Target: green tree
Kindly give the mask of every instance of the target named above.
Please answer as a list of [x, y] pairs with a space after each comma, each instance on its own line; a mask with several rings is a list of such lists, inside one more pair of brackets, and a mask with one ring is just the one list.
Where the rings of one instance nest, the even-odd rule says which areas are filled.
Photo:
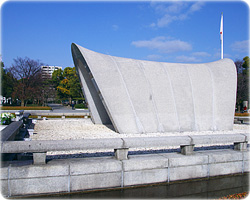
[[243, 58], [244, 62], [242, 65], [243, 69], [244, 67], [243, 73], [247, 75], [249, 75], [249, 57], [247, 56]]
[[245, 57], [244, 57], [242, 61], [239, 60], [235, 61], [235, 63], [237, 70], [237, 95], [236, 102], [237, 106], [243, 107], [243, 101], [247, 101], [249, 99], [248, 90], [248, 85], [249, 77], [248, 79], [249, 71], [249, 57], [247, 56]]
[[10, 98], [14, 90], [14, 86], [17, 80], [13, 77], [13, 74], [6, 69], [4, 67], [4, 63], [2, 62], [0, 62], [1, 68], [1, 87], [2, 85], [1, 91], [1, 95], [8, 98], [9, 96]]
[[64, 78], [63, 74], [63, 70], [61, 69], [57, 69], [59, 70], [55, 70], [52, 75], [52, 81], [55, 87], [57, 87]]
[[83, 97], [79, 80], [78, 76], [77, 76], [75, 67], [71, 68], [72, 67], [67, 67], [62, 71], [63, 70], [59, 71], [59, 70], [53, 72], [52, 77], [52, 79], [57, 90], [57, 94], [58, 96], [61, 100], [66, 99], [67, 99], [71, 102], [72, 99], [77, 98], [83, 98]]

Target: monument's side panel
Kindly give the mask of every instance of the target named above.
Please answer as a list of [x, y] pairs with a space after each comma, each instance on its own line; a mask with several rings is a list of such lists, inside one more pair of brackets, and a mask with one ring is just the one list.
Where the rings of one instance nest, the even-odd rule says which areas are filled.
[[171, 131], [180, 131], [180, 127], [179, 118], [176, 107], [176, 101], [173, 92], [173, 87], [172, 82], [171, 82], [169, 73], [165, 68], [162, 63], [151, 62], [145, 61], [141, 61], [141, 65], [142, 65], [144, 72], [146, 78], [147, 76], [148, 84], [150, 89], [151, 94], [150, 98], [155, 108], [155, 115], [158, 121], [158, 132]]
[[187, 70], [188, 68], [188, 74], [190, 79], [190, 83], [192, 87], [193, 110], [194, 114], [194, 129], [195, 131], [199, 131], [214, 130], [213, 127], [214, 127], [213, 120], [213, 94], [212, 79], [210, 75], [210, 72], [207, 66], [207, 64], [199, 64], [193, 65], [189, 64]]
[[237, 82], [237, 78], [236, 69], [233, 61], [229, 59], [224, 59], [213, 63], [209, 63], [207, 64], [210, 70], [211, 70], [211, 74], [213, 81], [213, 86], [214, 90], [213, 94], [214, 108], [215, 126], [215, 130], [231, 130], [233, 129], [233, 125], [235, 108], [236, 96]]
[[236, 95], [236, 73], [234, 64], [230, 59], [225, 59], [211, 63], [195, 64], [164, 63], [121, 58], [97, 53], [76, 45], [72, 44], [73, 48], [77, 48], [81, 55], [72, 52], [75, 61], [77, 56], [82, 63], [75, 62], [76, 68], [80, 71], [79, 73], [87, 99], [90, 98], [92, 103], [89, 106], [90, 110], [97, 111], [92, 113], [93, 118], [99, 119], [110, 119], [116, 129], [120, 133], [141, 133], [179, 131], [177, 132], [188, 131], [230, 130], [233, 126], [234, 110]]

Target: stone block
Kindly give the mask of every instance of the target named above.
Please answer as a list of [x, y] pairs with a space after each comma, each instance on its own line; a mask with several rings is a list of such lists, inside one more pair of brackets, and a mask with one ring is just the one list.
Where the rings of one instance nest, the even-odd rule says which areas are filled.
[[11, 196], [19, 195], [38, 194], [52, 193], [63, 192], [68, 192], [69, 190], [69, 180], [68, 176], [60, 176], [56, 177], [40, 178], [18, 179], [10, 180], [10, 192]]
[[250, 156], [249, 151], [244, 151], [242, 152], [243, 158], [243, 160], [250, 160]]
[[194, 145], [183, 145], [185, 146], [181, 146], [181, 154], [186, 155], [190, 155], [194, 153], [193, 151], [194, 149]]
[[98, 158], [87, 158], [75, 160], [71, 162], [70, 163], [70, 174], [72, 175], [91, 174], [105, 173], [112, 172], [117, 172], [122, 171], [122, 162], [109, 157], [104, 157], [100, 158], [96, 157]]
[[209, 176], [213, 176], [222, 175], [238, 173], [242, 173], [242, 161], [237, 161], [235, 162], [219, 163], [209, 164]]
[[8, 180], [1, 180], [1, 195], [3, 195], [3, 197], [7, 197], [11, 194], [9, 194], [8, 185]]
[[193, 155], [184, 155], [177, 153], [169, 153], [165, 154], [159, 154], [162, 155], [169, 159], [169, 167], [189, 166], [192, 165], [203, 165], [208, 163], [208, 157], [207, 155], [203, 155], [198, 153], [194, 153]]
[[168, 167], [168, 159], [165, 157], [157, 155], [131, 155], [128, 160], [123, 160], [123, 167], [124, 171], [132, 171], [149, 169], [166, 168]]
[[216, 135], [197, 135], [189, 136], [192, 138], [193, 144], [197, 145], [200, 144], [219, 144], [224, 143], [233, 144], [235, 142], [244, 142], [245, 140], [245, 136], [241, 134], [218, 134]]
[[172, 181], [181, 180], [197, 178], [207, 177], [208, 173], [208, 166], [206, 165], [196, 165], [192, 166], [187, 166], [179, 167], [169, 168], [169, 180]]
[[201, 154], [209, 156], [209, 163], [222, 163], [226, 162], [239, 161], [243, 160], [243, 156], [241, 152], [236, 151], [229, 149], [227, 150], [212, 150], [201, 152], [199, 153]]
[[247, 151], [247, 142], [238, 142], [234, 143], [234, 150], [243, 151]]
[[250, 169], [249, 160], [245, 160], [247, 161], [243, 161], [243, 172], [250, 172]]
[[44, 153], [33, 153], [33, 163], [36, 165], [46, 164], [46, 153], [42, 152]]
[[48, 163], [50, 164], [42, 165], [34, 165], [18, 166], [14, 166], [16, 167], [11, 166], [9, 171], [10, 175], [9, 174], [10, 179], [32, 178], [46, 177], [59, 176], [67, 176], [69, 173], [69, 167], [68, 165], [52, 164]]
[[122, 177], [121, 172], [112, 172], [114, 173], [93, 174], [81, 175], [71, 176], [70, 179], [70, 183], [71, 183], [70, 187], [70, 191], [74, 191], [92, 189], [107, 188], [120, 187], [122, 182]]
[[168, 179], [168, 170], [166, 169], [153, 169], [149, 170], [131, 171], [125, 171], [124, 174], [124, 186], [137, 185], [155, 183], [162, 182], [166, 182]]
[[127, 160], [128, 158], [128, 150], [130, 149], [126, 148], [122, 148], [124, 149], [114, 149], [115, 157], [117, 160]]
[[6, 167], [2, 167], [1, 170], [1, 174], [0, 172], [1, 176], [1, 180], [6, 179], [8, 179], [8, 166]]

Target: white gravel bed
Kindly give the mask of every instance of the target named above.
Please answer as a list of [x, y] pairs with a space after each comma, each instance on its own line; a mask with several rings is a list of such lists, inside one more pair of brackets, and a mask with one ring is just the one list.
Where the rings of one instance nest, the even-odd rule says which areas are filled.
[[[35, 125], [34, 132], [35, 134], [31, 136], [31, 140], [68, 140], [83, 139], [106, 138], [114, 138], [137, 137], [147, 137], [170, 136], [198, 135], [228, 134], [241, 133], [249, 133], [249, 125], [235, 124], [233, 131], [211, 131], [189, 132], [174, 132], [158, 133], [136, 134], [121, 134], [117, 133], [111, 129], [113, 127], [108, 127], [104, 125], [94, 125], [90, 119], [50, 119], [48, 120], [38, 120]], [[61, 151], [47, 152], [47, 155], [77, 154], [86, 153], [109, 152], [114, 150], [85, 150], [83, 151], [73, 150], [71, 151]], [[163, 148], [140, 148], [136, 149], [130, 149], [133, 150], [138, 150], [142, 151], [147, 150], [158, 150]], [[173, 149], [179, 147], [173, 146], [167, 148]], [[218, 144], [221, 145], [227, 145], [225, 144]]]

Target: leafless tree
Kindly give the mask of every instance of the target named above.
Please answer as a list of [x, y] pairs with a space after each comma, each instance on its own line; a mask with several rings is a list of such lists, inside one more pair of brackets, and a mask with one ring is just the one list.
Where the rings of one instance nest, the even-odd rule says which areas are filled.
[[45, 64], [42, 63], [38, 60], [33, 60], [27, 57], [23, 58], [18, 57], [17, 59], [14, 59], [14, 63], [10, 68], [10, 70], [13, 75], [18, 81], [14, 89], [13, 95], [11, 96], [18, 98], [22, 101], [21, 105], [23, 106], [26, 104], [27, 100], [33, 98], [37, 98], [40, 94], [42, 82], [41, 70], [41, 66]]

